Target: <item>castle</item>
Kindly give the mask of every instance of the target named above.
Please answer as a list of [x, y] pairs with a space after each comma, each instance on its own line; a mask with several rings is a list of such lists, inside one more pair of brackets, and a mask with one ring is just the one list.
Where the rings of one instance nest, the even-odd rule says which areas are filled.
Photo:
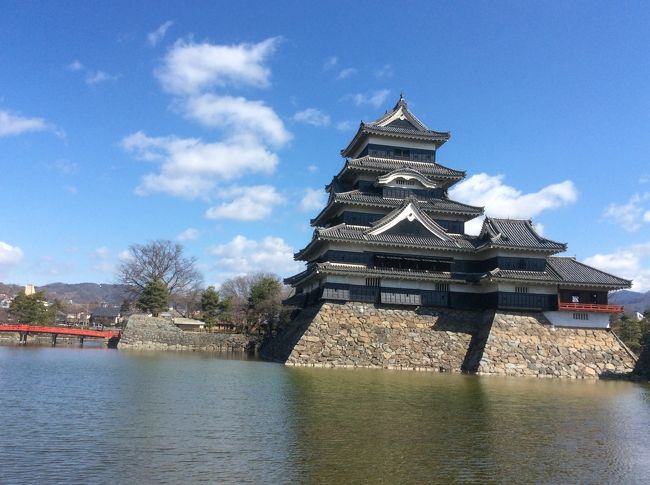
[[321, 300], [346, 301], [473, 310], [490, 309], [543, 312], [555, 325], [601, 328], [607, 328], [610, 313], [623, 311], [621, 306], [608, 304], [608, 291], [630, 287], [631, 282], [603, 272], [570, 258], [555, 255], [566, 250], [566, 244], [553, 241], [538, 234], [530, 220], [485, 218], [479, 236], [465, 234], [465, 223], [483, 214], [483, 209], [449, 199], [447, 190], [466, 176], [464, 172], [445, 167], [437, 162], [437, 152], [450, 137], [449, 133], [432, 131], [411, 113], [404, 98], [400, 97], [393, 109], [375, 121], [361, 124], [356, 134], [341, 154], [346, 160], [343, 167], [326, 188], [329, 193], [328, 203], [310, 223], [316, 227], [311, 241], [294, 256], [307, 263], [307, 270], [284, 280], [295, 287], [297, 301], [304, 306]]

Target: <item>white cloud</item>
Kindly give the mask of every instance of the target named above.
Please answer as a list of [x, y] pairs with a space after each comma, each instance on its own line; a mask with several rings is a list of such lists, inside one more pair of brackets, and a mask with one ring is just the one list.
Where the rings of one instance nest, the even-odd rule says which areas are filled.
[[342, 80], [342, 79], [346, 79], [357, 73], [357, 69], [353, 68], [345, 68], [338, 73], [337, 79]]
[[[568, 180], [560, 183], [549, 185], [536, 192], [524, 194], [519, 190], [504, 184], [502, 175], [493, 176], [483, 173], [472, 176], [456, 185], [450, 189], [450, 198], [474, 205], [485, 207], [485, 215], [493, 217], [527, 219], [533, 218], [545, 210], [557, 208], [577, 201], [578, 194], [573, 182]], [[466, 224], [466, 231], [471, 234], [477, 234], [482, 222], [480, 218]]]
[[95, 256], [100, 259], [108, 259], [110, 256], [111, 252], [109, 248], [105, 247], [100, 247], [95, 250]]
[[115, 265], [112, 263], [108, 261], [100, 261], [100, 262], [94, 265], [94, 269], [95, 269], [102, 272], [109, 273], [113, 273], [115, 270]]
[[297, 112], [293, 115], [293, 120], [300, 122], [309, 124], [318, 127], [327, 126], [331, 123], [330, 116], [319, 110], [315, 108], [307, 108], [307, 109]]
[[188, 198], [207, 197], [218, 182], [236, 179], [249, 172], [262, 173], [272, 173], [278, 163], [277, 156], [266, 149], [252, 136], [240, 136], [213, 143], [206, 143], [198, 139], [170, 137], [150, 137], [142, 132], [137, 132], [122, 139], [122, 147], [137, 158], [160, 163], [160, 174], [146, 174], [135, 192], [140, 195], [161, 192], [176, 196]]
[[83, 70], [84, 66], [83, 65], [79, 60], [76, 60], [74, 61], [68, 65], [68, 68], [72, 71], [78, 71]]
[[300, 203], [300, 208], [303, 212], [307, 212], [320, 209], [325, 205], [326, 196], [326, 192], [319, 189], [314, 189], [308, 188], [304, 191], [304, 195]]
[[110, 74], [100, 70], [94, 71], [89, 70], [86, 74], [85, 80], [86, 84], [91, 85], [99, 84], [99, 83], [107, 81], [112, 81], [117, 80], [119, 76]]
[[183, 241], [194, 240], [198, 239], [199, 235], [199, 231], [196, 229], [192, 228], [188, 228], [176, 236], [177, 241]]
[[8, 111], [0, 110], [0, 138], [4, 137], [20, 135], [25, 133], [34, 132], [50, 131], [54, 133], [58, 136], [63, 136], [63, 132], [54, 125], [50, 124], [41, 118], [30, 118], [17, 115]]
[[245, 187], [235, 187], [222, 191], [219, 195], [223, 198], [232, 200], [210, 208], [206, 212], [206, 217], [210, 219], [231, 219], [245, 221], [251, 221], [260, 220], [268, 217], [272, 212], [274, 206], [283, 203], [284, 199], [276, 190], [273, 186], [265, 185]]
[[123, 250], [118, 253], [118, 259], [121, 261], [128, 261], [133, 259], [133, 254], [128, 250]]
[[334, 69], [338, 64], [338, 57], [334, 56], [328, 58], [326, 58], [323, 64], [323, 70], [327, 70], [326, 71]]
[[394, 73], [393, 67], [389, 64], [385, 64], [374, 72], [375, 77], [380, 78], [386, 78], [391, 77], [395, 74]]
[[232, 133], [252, 133], [258, 136], [263, 140], [276, 145], [281, 145], [291, 140], [291, 134], [286, 130], [282, 121], [273, 110], [260, 101], [251, 101], [242, 97], [218, 96], [211, 94], [205, 94], [188, 99], [186, 106], [186, 115], [207, 126], [223, 128]]
[[283, 239], [278, 237], [268, 236], [259, 241], [249, 239], [242, 235], [238, 235], [229, 242], [225, 244], [215, 246], [209, 249], [209, 254], [217, 258], [216, 268], [229, 276], [240, 275], [262, 271], [276, 273], [282, 275], [287, 275], [297, 271], [301, 268], [303, 264], [293, 261], [293, 255], [294, 251]]
[[613, 203], [608, 206], [603, 213], [603, 217], [607, 220], [611, 222], [619, 225], [629, 232], [637, 231], [641, 227], [643, 222], [650, 222], [650, 211], [646, 212], [644, 206], [650, 199], [650, 191], [642, 194], [634, 194], [626, 204], [617, 204]]
[[91, 85], [99, 84], [99, 83], [107, 81], [115, 81], [120, 77], [117, 75], [113, 75], [101, 70], [95, 70], [87, 67], [78, 60], [75, 60], [67, 66], [70, 71], [77, 72], [85, 72], [85, 80], [86, 84]]
[[350, 131], [355, 129], [358, 125], [351, 121], [342, 121], [338, 123], [337, 122], [336, 129], [340, 131]]
[[12, 246], [5, 242], [0, 241], [0, 267], [6, 266], [10, 266], [18, 264], [22, 260], [23, 256], [23, 251], [17, 246]]
[[269, 84], [270, 70], [264, 64], [267, 59], [275, 50], [280, 40], [279, 36], [267, 39], [257, 44], [215, 45], [207, 43], [196, 44], [190, 41], [178, 40], [167, 53], [162, 67], [156, 71], [156, 75], [165, 90], [171, 93], [184, 95], [197, 93], [210, 87], [233, 85], [248, 85], [258, 87], [264, 87]]
[[161, 25], [154, 31], [149, 33], [147, 36], [147, 40], [150, 46], [154, 47], [164, 38], [169, 28], [173, 25], [173, 21], [166, 21]]
[[64, 186], [64, 190], [69, 193], [74, 195], [78, 193], [78, 189], [76, 186], [68, 185], [66, 186]]
[[65, 159], [61, 159], [56, 161], [52, 164], [47, 167], [57, 171], [59, 174], [64, 176], [76, 174], [78, 171], [78, 164]]
[[585, 259], [585, 263], [607, 272], [612, 273], [618, 276], [633, 280], [633, 285], [632, 289], [635, 291], [646, 291], [650, 290], [650, 242], [632, 245], [618, 249], [612, 253], [606, 254], [596, 254]]
[[354, 94], [350, 96], [352, 100], [357, 106], [368, 105], [378, 108], [383, 105], [386, 101], [390, 93], [388, 89], [379, 90], [371, 91], [364, 93], [360, 93]]
[[314, 173], [319, 170], [318, 169], [317, 165], [313, 164], [309, 164], [311, 165], [308, 165], [307, 169], [310, 173]]

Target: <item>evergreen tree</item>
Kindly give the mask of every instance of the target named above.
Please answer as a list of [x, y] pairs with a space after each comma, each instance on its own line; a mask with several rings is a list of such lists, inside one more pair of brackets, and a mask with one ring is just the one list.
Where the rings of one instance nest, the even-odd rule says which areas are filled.
[[623, 324], [620, 333], [621, 340], [633, 351], [638, 353], [641, 350], [642, 330], [640, 322], [634, 318], [630, 318], [628, 319], [623, 319]]
[[160, 279], [154, 279], [146, 285], [139, 297], [137, 304], [137, 307], [141, 310], [150, 313], [155, 317], [168, 308], [169, 292], [164, 282]]
[[44, 293], [40, 291], [28, 296], [23, 293], [18, 294], [13, 300], [10, 305], [9, 312], [18, 323], [25, 324], [48, 325], [53, 323], [55, 318], [56, 310], [56, 306], [48, 307], [47, 300]]
[[251, 286], [249, 301], [249, 319], [257, 328], [258, 333], [262, 333], [262, 326], [265, 325], [267, 334], [271, 334], [278, 321], [280, 312], [282, 307], [282, 285], [277, 277], [267, 276], [260, 279]]
[[222, 304], [220, 301], [220, 296], [213, 286], [209, 286], [201, 295], [201, 307], [203, 320], [209, 328], [212, 327], [217, 320], [218, 316], [222, 309]]

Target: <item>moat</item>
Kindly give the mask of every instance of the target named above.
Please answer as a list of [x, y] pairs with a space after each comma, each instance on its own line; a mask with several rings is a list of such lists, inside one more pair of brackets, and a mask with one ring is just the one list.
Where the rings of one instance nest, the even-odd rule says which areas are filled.
[[618, 381], [553, 380], [378, 370], [296, 368], [248, 359], [238, 354], [136, 352], [94, 349], [0, 346], [0, 403], [7, 414], [0, 422], [0, 447], [3, 483], [197, 483], [472, 483], [633, 483], [645, 480], [650, 473], [650, 386]]

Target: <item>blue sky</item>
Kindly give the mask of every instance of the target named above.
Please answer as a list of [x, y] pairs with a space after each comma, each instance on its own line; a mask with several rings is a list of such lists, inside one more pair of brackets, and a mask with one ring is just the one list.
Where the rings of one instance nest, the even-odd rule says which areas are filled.
[[324, 203], [323, 187], [343, 165], [338, 151], [349, 142], [360, 120], [372, 121], [394, 105], [402, 90], [413, 112], [431, 128], [453, 134], [437, 155], [439, 163], [467, 171], [467, 179], [452, 190], [453, 198], [485, 207], [492, 216], [532, 218], [546, 237], [569, 244], [567, 254], [623, 277], [635, 278], [635, 290], [650, 290], [650, 7], [642, 2], [309, 2], [42, 2], [4, 1], [0, 29], [0, 282], [115, 282], [115, 268], [131, 244], [157, 239], [179, 240], [198, 261], [207, 285], [246, 271], [267, 270], [286, 276], [300, 268], [291, 258], [312, 237], [308, 222]]

